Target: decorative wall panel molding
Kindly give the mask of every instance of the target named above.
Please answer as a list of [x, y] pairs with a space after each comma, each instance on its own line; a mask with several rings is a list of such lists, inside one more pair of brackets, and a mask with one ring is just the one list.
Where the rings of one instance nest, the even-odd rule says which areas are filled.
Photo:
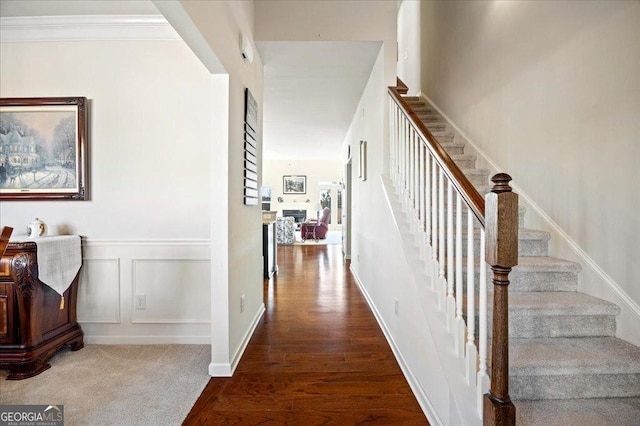
[[[210, 293], [209, 278], [210, 268], [210, 260], [170, 259], [133, 259], [132, 264], [132, 323], [137, 324], [142, 323], [205, 324], [210, 323]], [[137, 295], [144, 295], [146, 300], [145, 309], [137, 309], [135, 302]]]
[[[105, 344], [160, 343], [177, 344], [210, 342], [211, 329], [210, 322], [211, 309], [210, 290], [210, 240], [100, 240], [84, 239], [83, 244], [84, 263], [79, 288], [78, 315], [88, 343]], [[136, 295], [145, 295], [145, 309], [136, 309]]]

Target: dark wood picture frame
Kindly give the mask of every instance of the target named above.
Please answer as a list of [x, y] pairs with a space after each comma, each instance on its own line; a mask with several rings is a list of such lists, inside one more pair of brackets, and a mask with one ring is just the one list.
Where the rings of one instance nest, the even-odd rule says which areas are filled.
[[306, 175], [284, 175], [283, 178], [283, 194], [306, 194]]
[[88, 200], [88, 126], [87, 99], [83, 97], [51, 97], [47, 98], [0, 98], [0, 200]]

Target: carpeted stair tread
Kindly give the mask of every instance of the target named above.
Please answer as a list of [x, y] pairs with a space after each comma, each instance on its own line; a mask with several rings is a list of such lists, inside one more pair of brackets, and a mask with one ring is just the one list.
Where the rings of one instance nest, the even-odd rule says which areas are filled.
[[468, 169], [462, 169], [461, 171], [467, 176], [484, 176], [484, 175], [488, 176], [490, 172], [489, 170], [485, 169], [474, 168], [470, 168]]
[[421, 113], [417, 113], [418, 118], [424, 123], [438, 122], [442, 122], [446, 124], [446, 122], [442, 121], [441, 120], [441, 116], [433, 113], [427, 113], [423, 112]]
[[427, 128], [428, 129], [432, 132], [437, 131], [444, 131], [447, 127], [446, 123], [434, 121], [430, 122], [426, 122], [424, 123]]
[[[578, 263], [562, 259], [546, 256], [535, 256], [531, 257], [527, 256], [518, 256], [518, 265], [514, 266], [513, 269], [518, 269], [522, 271], [549, 272], [567, 272], [576, 273], [581, 271], [581, 267]], [[474, 256], [476, 271], [479, 264], [479, 260], [477, 256]], [[463, 264], [466, 265], [466, 258], [463, 258]], [[490, 271], [490, 267], [488, 265], [486, 270]]]
[[[519, 237], [518, 248], [519, 256], [533, 256], [546, 257], [548, 254], [548, 245], [550, 238], [550, 234], [544, 231], [532, 230], [531, 229], [519, 228], [518, 239]], [[477, 256], [480, 250], [480, 229], [475, 227], [473, 236], [474, 242], [474, 254]], [[463, 225], [463, 233], [462, 237], [463, 251], [463, 256], [466, 256], [467, 240], [466, 226]], [[521, 212], [519, 220], [522, 222], [524, 212]]]
[[509, 292], [509, 310], [510, 314], [521, 315], [618, 315], [621, 309], [615, 304], [585, 294], [574, 292]]
[[451, 142], [439, 142], [439, 143], [442, 147], [449, 155], [456, 154], [463, 154], [465, 148], [463, 143]]
[[477, 158], [477, 156], [472, 154], [454, 154], [449, 156], [455, 161], [475, 161]]
[[455, 135], [451, 132], [447, 131], [433, 131], [435, 132], [431, 132], [433, 136], [437, 138], [438, 140], [442, 139], [444, 141], [452, 141]]
[[578, 338], [540, 338], [510, 339], [510, 377], [522, 375], [560, 375], [601, 374], [640, 374], [640, 348], [615, 337], [582, 337]]
[[590, 398], [586, 399], [546, 400], [522, 400], [514, 401], [516, 408], [516, 424], [524, 426], [637, 426], [640, 422], [640, 398]]

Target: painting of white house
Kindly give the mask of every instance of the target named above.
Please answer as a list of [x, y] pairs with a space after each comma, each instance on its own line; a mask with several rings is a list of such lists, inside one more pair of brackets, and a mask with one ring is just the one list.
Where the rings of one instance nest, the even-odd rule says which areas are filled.
[[19, 107], [0, 108], [0, 192], [8, 193], [15, 192], [42, 191], [52, 192], [73, 190], [78, 187], [77, 116], [74, 108], [62, 108], [50, 110], [26, 110]]

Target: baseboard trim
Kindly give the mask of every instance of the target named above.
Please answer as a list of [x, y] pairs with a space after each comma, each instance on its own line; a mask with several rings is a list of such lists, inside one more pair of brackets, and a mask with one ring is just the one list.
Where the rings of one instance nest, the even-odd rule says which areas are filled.
[[[522, 188], [512, 181], [510, 184], [513, 188], [526, 202], [535, 212], [553, 231], [555, 235], [563, 240], [574, 253], [580, 264], [593, 272], [620, 300], [624, 304], [628, 311], [634, 315], [640, 324], [640, 305], [633, 300], [619, 285], [614, 279], [610, 276], [581, 248], [579, 244], [568, 235]], [[487, 154], [476, 145], [451, 119], [439, 106], [423, 93], [419, 92], [418, 96], [423, 97], [447, 122], [476, 152], [489, 165], [493, 172], [497, 172], [502, 170], [498, 165], [489, 158]], [[630, 340], [625, 336], [617, 336], [626, 340]]]
[[243, 337], [242, 341], [235, 353], [231, 361], [231, 369], [232, 375], [235, 370], [245, 350], [249, 343], [249, 342], [261, 320], [265, 312], [265, 306], [263, 302], [259, 308], [255, 315], [249, 328]]
[[249, 328], [243, 337], [242, 341], [232, 358], [230, 363], [210, 363], [209, 368], [209, 374], [213, 377], [232, 377], [247, 346], [265, 312], [265, 305], [262, 303], [255, 315]]
[[430, 424], [435, 425], [443, 425], [443, 424], [427, 396], [424, 392], [417, 379], [413, 374], [391, 334], [383, 319], [354, 268], [350, 265], [350, 270], [358, 288], [363, 295], [368, 305], [372, 311], [386, 339], [390, 346], [395, 357], [417, 400]]
[[185, 336], [181, 335], [173, 336], [116, 336], [94, 335], [85, 335], [84, 340], [84, 344], [109, 345], [142, 345], [165, 344], [190, 344], [199, 345], [203, 344], [207, 345], [211, 344], [211, 340], [210, 336]]

